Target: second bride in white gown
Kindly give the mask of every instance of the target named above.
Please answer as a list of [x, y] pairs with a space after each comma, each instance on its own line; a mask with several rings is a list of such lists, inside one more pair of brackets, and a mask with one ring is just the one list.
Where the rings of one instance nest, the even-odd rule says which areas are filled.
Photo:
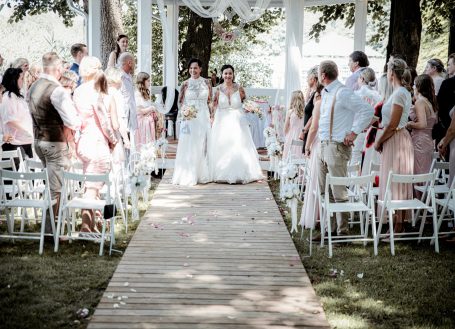
[[262, 169], [261, 169], [256, 148], [254, 144], [245, 114], [242, 105], [245, 95], [243, 88], [234, 82], [234, 68], [230, 65], [224, 65], [221, 70], [222, 77], [224, 81], [219, 87], [215, 95], [213, 106], [215, 110], [214, 119], [211, 132], [209, 158], [209, 166], [211, 177], [214, 182], [241, 183], [245, 184], [250, 182], [259, 180], [263, 178]]

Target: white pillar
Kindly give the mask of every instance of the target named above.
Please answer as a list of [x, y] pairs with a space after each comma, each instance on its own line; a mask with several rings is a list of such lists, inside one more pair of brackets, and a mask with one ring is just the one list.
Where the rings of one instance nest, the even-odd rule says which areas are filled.
[[291, 95], [294, 90], [298, 90], [302, 88], [301, 79], [301, 65], [303, 58], [302, 54], [303, 36], [303, 26], [304, 4], [304, 0], [284, 0], [286, 15], [286, 54], [285, 77], [285, 99], [286, 109], [289, 105]]
[[152, 46], [152, 21], [152, 4], [151, 0], [137, 0], [137, 48], [138, 70], [142, 72], [151, 73]]
[[[169, 77], [169, 72], [165, 69], [171, 66], [174, 68], [178, 68], [178, 34], [179, 30], [178, 26], [179, 8], [176, 0], [174, 0], [172, 4], [167, 4], [167, 22], [170, 30], [169, 33], [169, 38], [171, 45], [171, 50], [173, 55], [171, 59], [167, 56], [164, 56], [164, 85], [167, 85], [171, 83], [175, 83], [177, 80], [177, 75], [173, 78]], [[177, 70], [172, 70], [175, 75], [177, 72]], [[165, 55], [167, 50], [163, 49]]]
[[89, 0], [88, 5], [88, 23], [87, 21], [88, 27], [88, 49], [89, 55], [94, 56], [101, 59], [101, 10], [100, 1], [96, 0]]
[[355, 0], [355, 14], [354, 37], [354, 50], [365, 51], [366, 39], [367, 17], [367, 6], [368, 0]]

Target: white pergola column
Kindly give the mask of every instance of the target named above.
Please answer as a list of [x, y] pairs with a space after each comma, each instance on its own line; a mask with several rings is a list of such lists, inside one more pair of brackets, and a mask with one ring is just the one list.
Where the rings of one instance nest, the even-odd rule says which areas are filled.
[[368, 0], [355, 0], [355, 14], [354, 37], [354, 50], [365, 51], [366, 41], [367, 16], [367, 6]]
[[96, 0], [89, 0], [88, 5], [88, 13], [89, 11], [88, 18], [88, 51], [90, 56], [94, 56], [101, 59], [101, 10], [100, 1]]
[[[174, 68], [178, 68], [178, 33], [179, 29], [178, 27], [179, 7], [176, 0], [174, 0], [172, 4], [167, 4], [167, 23], [170, 29], [169, 34], [170, 41], [171, 45], [171, 50], [173, 55], [170, 59], [168, 56], [164, 56], [164, 85], [174, 84], [177, 79], [176, 70], [172, 70], [176, 77], [170, 77], [170, 72], [166, 72], [166, 68], [171, 66]], [[163, 48], [164, 54], [166, 54], [166, 52]]]
[[142, 72], [151, 73], [152, 46], [152, 4], [151, 0], [137, 0], [137, 48], [138, 70]]
[[286, 53], [285, 76], [285, 100], [286, 108], [288, 108], [290, 102], [290, 98], [293, 91], [301, 89], [301, 65], [303, 58], [302, 54], [303, 34], [304, 0], [284, 0], [286, 19]]

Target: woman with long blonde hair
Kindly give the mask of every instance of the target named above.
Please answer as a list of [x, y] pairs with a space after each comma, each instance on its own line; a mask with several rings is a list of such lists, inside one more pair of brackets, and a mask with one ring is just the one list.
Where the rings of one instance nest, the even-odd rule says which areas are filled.
[[156, 108], [151, 102], [150, 87], [150, 75], [145, 72], [139, 72], [136, 78], [136, 87], [135, 98], [137, 109], [137, 116], [138, 128], [135, 133], [136, 145], [138, 151], [140, 150], [140, 146], [156, 140], [156, 123], [158, 118]]
[[291, 146], [292, 140], [299, 140], [299, 136], [304, 126], [305, 105], [305, 101], [303, 93], [301, 90], [297, 90], [292, 93], [290, 105], [290, 108], [287, 113], [286, 117], [284, 130], [285, 134], [285, 140], [283, 156], [285, 159], [292, 154], [292, 158], [303, 158], [303, 150], [301, 146]]

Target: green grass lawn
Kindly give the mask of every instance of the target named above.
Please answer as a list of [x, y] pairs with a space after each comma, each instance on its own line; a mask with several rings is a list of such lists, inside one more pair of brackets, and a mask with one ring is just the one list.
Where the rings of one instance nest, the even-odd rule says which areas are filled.
[[[43, 256], [38, 254], [39, 241], [17, 240], [13, 243], [7, 240], [0, 240], [0, 328], [85, 328], [110, 280], [121, 258], [121, 253], [114, 253], [109, 257], [109, 246], [106, 242], [104, 256], [98, 256], [99, 244], [88, 241], [78, 241], [61, 244], [58, 253], [53, 252], [53, 243], [46, 242]], [[124, 252], [139, 223], [130, 221], [127, 235], [121, 224], [116, 231], [117, 237], [115, 248]], [[83, 308], [87, 308], [90, 315], [86, 318], [80, 318], [76, 312]], [[147, 205], [139, 200], [140, 216], [144, 215]], [[159, 180], [155, 180], [152, 184], [149, 201]], [[1, 225], [3, 230], [6, 225], [4, 220]]]
[[[455, 328], [455, 245], [442, 242], [440, 246], [440, 254], [436, 254], [433, 247], [429, 245], [429, 241], [424, 241], [419, 245], [414, 242], [401, 242], [396, 244], [396, 256], [391, 256], [388, 244], [382, 243], [379, 248], [379, 255], [374, 257], [372, 243], [365, 247], [361, 244], [344, 245], [334, 248], [333, 259], [328, 258], [328, 250], [313, 244], [313, 257], [305, 257], [308, 253], [307, 231], [302, 242], [299, 233], [292, 236], [314, 288], [321, 300], [328, 319], [332, 327], [345, 328]], [[270, 186], [288, 227], [290, 229], [290, 213], [278, 196], [278, 181], [271, 181]]]

